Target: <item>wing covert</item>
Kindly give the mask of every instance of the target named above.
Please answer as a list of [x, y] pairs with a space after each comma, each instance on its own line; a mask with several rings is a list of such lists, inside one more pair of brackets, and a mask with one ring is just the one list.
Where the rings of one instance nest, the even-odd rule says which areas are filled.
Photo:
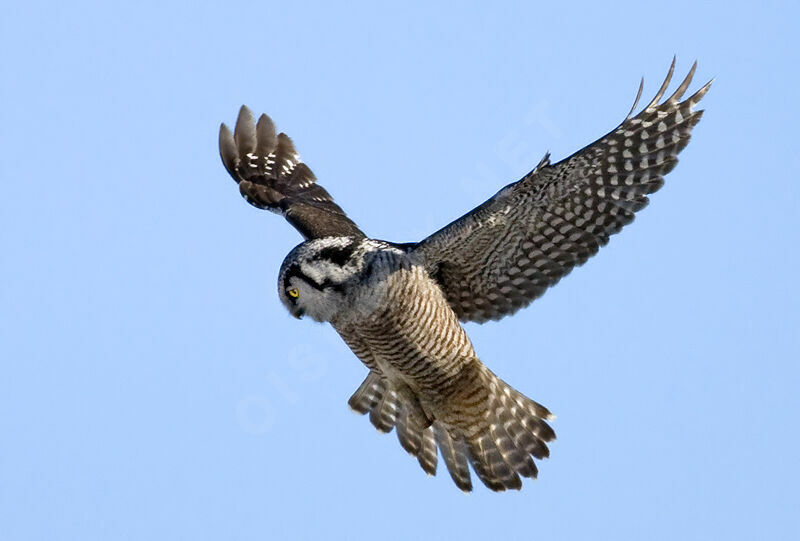
[[267, 115], [262, 114], [256, 125], [251, 110], [242, 105], [233, 134], [223, 122], [220, 128], [219, 141], [220, 153], [224, 166], [239, 186], [241, 194], [249, 203], [258, 208], [271, 210], [282, 215], [307, 239], [319, 238], [327, 236], [364, 236], [357, 226], [333, 200], [329, 193], [317, 183], [314, 174], [300, 159], [290, 138], [283, 133], [276, 134], [274, 123]]
[[670, 97], [659, 103], [671, 79], [675, 64], [674, 58], [668, 75], [654, 99], [637, 116], [632, 116], [642, 92], [641, 84], [634, 105], [625, 120], [612, 132], [558, 163], [551, 165], [547, 154], [536, 168], [518, 182], [508, 185], [483, 204], [422, 241], [412, 250], [436, 278], [460, 320], [482, 322], [510, 315], [529, 304], [562, 278], [597, 252], [615, 233], [634, 220], [634, 214], [648, 204], [648, 196], [663, 186], [663, 177], [677, 164], [677, 155], [688, 143], [692, 129], [703, 113], [693, 109], [710, 87], [711, 81], [684, 101], [680, 101], [692, 80], [697, 63]]

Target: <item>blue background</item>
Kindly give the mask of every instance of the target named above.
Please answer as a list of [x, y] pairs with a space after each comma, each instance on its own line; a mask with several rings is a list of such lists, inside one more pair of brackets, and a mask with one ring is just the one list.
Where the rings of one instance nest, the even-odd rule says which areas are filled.
[[[0, 24], [0, 501], [0, 539], [489, 539], [798, 539], [800, 462], [798, 367], [798, 74], [797, 4], [793, 2], [628, 4], [447, 3], [387, 6], [241, 2], [221, 3], [165, 2], [14, 2], [4, 6]], [[613, 128], [626, 115], [643, 74], [646, 101], [659, 86], [675, 53], [678, 78], [700, 60], [694, 90], [713, 76], [717, 80], [702, 105], [708, 111], [662, 191], [623, 234], [528, 309], [498, 323], [466, 325], [480, 356], [494, 371], [558, 415], [552, 458], [540, 464], [540, 478], [518, 493], [494, 494], [480, 486], [469, 496], [457, 491], [443, 469], [429, 480], [391, 435], [383, 437], [345, 405], [366, 372], [330, 327], [288, 316], [275, 295], [276, 269], [300, 236], [281, 219], [246, 205], [218, 159], [218, 123], [233, 123], [241, 103], [271, 115], [334, 197], [371, 236], [398, 241], [419, 240], [525, 174], [548, 149], [559, 160]]]

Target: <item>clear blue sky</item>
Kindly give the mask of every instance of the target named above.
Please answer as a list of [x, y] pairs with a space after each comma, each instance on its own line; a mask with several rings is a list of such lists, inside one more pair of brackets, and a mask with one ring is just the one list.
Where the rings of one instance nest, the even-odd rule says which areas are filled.
[[[797, 3], [644, 3], [466, 4], [353, 7], [260, 2], [203, 3], [158, 1], [136, 3], [10, 2], [0, 19], [0, 539], [468, 539], [798, 540], [800, 468], [798, 334], [799, 196]], [[273, 117], [323, 183], [369, 235], [397, 241], [419, 240], [524, 174], [549, 150], [558, 160], [612, 129], [628, 111], [642, 75], [647, 99], [659, 85], [675, 53], [679, 76], [700, 60], [694, 88], [715, 76], [704, 117], [665, 186], [628, 229], [531, 307], [502, 322], [467, 326], [480, 356], [494, 371], [555, 412], [558, 438], [537, 479], [518, 493], [459, 492], [443, 470], [430, 480], [398, 445], [395, 435], [381, 435], [345, 405], [366, 372], [330, 327], [290, 318], [275, 293], [277, 268], [300, 236], [281, 219], [245, 204], [216, 152], [218, 124], [233, 121], [242, 102]]]

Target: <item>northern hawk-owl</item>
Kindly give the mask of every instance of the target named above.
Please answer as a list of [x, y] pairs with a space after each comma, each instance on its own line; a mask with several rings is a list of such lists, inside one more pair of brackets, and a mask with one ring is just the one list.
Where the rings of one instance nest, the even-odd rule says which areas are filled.
[[271, 119], [263, 114], [256, 124], [249, 108], [242, 107], [233, 133], [223, 124], [220, 130], [220, 153], [225, 166], [249, 204], [282, 214], [306, 239], [284, 259], [277, 282], [280, 299], [292, 315], [330, 323], [370, 372], [348, 403], [383, 433], [395, 428], [402, 447], [417, 458], [425, 472], [435, 475], [439, 451], [456, 486], [467, 492], [472, 488], [469, 465], [485, 485], [495, 491], [521, 487], [520, 476], [537, 477], [535, 461], [549, 456], [548, 443], [556, 437], [548, 422], [552, 413], [502, 381], [479, 360], [459, 320], [482, 322], [499, 319], [525, 307], [608, 242], [610, 236], [629, 224], [663, 183], [663, 176], [673, 168], [703, 112], [692, 110], [710, 88], [711, 81], [683, 101], [697, 64], [670, 97], [661, 102], [674, 70], [675, 60], [654, 99], [634, 117], [643, 84], [626, 119], [612, 132], [558, 163], [551, 164], [548, 155], [524, 178], [507, 186], [483, 204], [420, 242], [399, 244], [368, 238], [332, 199], [298, 155], [289, 137], [276, 131]]

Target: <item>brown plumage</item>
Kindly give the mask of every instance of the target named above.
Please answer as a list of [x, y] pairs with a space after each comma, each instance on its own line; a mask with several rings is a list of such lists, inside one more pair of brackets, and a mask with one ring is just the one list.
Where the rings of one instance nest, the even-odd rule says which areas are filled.
[[467, 461], [486, 485], [495, 490], [521, 487], [520, 475], [534, 478], [538, 472], [529, 455], [545, 458], [548, 454], [546, 443], [556, 436], [545, 420], [552, 417], [547, 409], [514, 390], [482, 364], [437, 283], [409, 255], [397, 254], [396, 258], [411, 259], [409, 264], [388, 265], [387, 291], [379, 303], [381, 308], [364, 317], [352, 317], [349, 311], [331, 322], [349, 346], [370, 369], [368, 376], [350, 400], [351, 408], [360, 413], [369, 413], [372, 424], [380, 431], [387, 432], [396, 427], [399, 441], [407, 451], [418, 458], [424, 470], [430, 474], [436, 471], [435, 441], [439, 440], [447, 467], [456, 484], [464, 490], [471, 490]]
[[457, 487], [471, 491], [470, 467], [485, 485], [495, 491], [521, 488], [521, 477], [537, 477], [535, 460], [549, 457], [548, 443], [556, 437], [547, 421], [553, 418], [549, 411], [503, 382], [479, 360], [459, 320], [481, 322], [510, 315], [528, 304], [599, 250], [648, 203], [648, 196], [663, 186], [663, 177], [677, 164], [677, 154], [685, 147], [703, 111], [693, 111], [711, 82], [683, 101], [697, 64], [669, 98], [662, 100], [674, 70], [674, 59], [667, 77], [654, 99], [634, 117], [642, 86], [630, 114], [613, 132], [552, 166], [547, 156], [523, 179], [504, 188], [485, 203], [419, 243], [396, 244], [370, 239], [351, 221], [300, 160], [289, 137], [276, 133], [271, 120], [263, 114], [257, 124], [244, 106], [233, 134], [224, 124], [220, 131], [220, 152], [225, 166], [250, 204], [282, 213], [308, 240], [289, 253], [279, 274], [279, 296], [292, 315], [330, 322], [370, 372], [348, 402], [354, 411], [369, 416], [370, 422], [381, 432], [396, 430], [400, 444], [430, 476], [437, 472], [438, 452]]

